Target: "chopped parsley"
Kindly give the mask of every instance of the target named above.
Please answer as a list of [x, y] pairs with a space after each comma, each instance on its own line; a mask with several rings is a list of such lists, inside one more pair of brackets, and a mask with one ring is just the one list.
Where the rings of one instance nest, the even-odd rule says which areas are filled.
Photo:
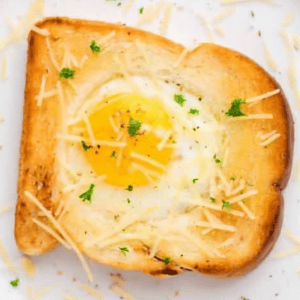
[[110, 155], [111, 158], [116, 158], [116, 151], [112, 151], [112, 153]]
[[122, 3], [120, 1], [117, 5], [117, 6], [121, 6]]
[[75, 70], [69, 69], [71, 68], [64, 68], [60, 71], [59, 76], [60, 77], [67, 79], [69, 78], [73, 79], [75, 74]]
[[218, 159], [216, 154], [215, 153], [214, 157], [213, 157], [216, 163], [220, 163], [221, 161], [222, 160]]
[[195, 115], [199, 115], [199, 110], [194, 108], [192, 108], [189, 110], [189, 114]]
[[133, 137], [134, 137], [140, 133], [138, 131], [140, 130], [142, 123], [137, 120], [136, 120], [131, 117], [130, 116], [129, 122], [129, 126], [128, 124], [127, 130], [130, 136]]
[[127, 186], [126, 190], [131, 191], [133, 190], [133, 186], [132, 185], [128, 185], [128, 188]]
[[202, 101], [202, 98], [200, 97], [197, 99], [200, 101]]
[[234, 181], [235, 180], [235, 176], [232, 176], [231, 175], [230, 180]]
[[86, 201], [86, 200], [90, 202], [91, 204], [92, 199], [91, 199], [94, 189], [95, 185], [93, 184], [91, 184], [89, 189], [85, 192], [80, 195], [80, 196], [78, 197], [82, 199], [82, 201]]
[[131, 201], [128, 197], [127, 201], [129, 205], [131, 202]]
[[231, 205], [228, 201], [222, 200], [223, 205], [222, 203], [222, 209], [230, 210], [231, 209]]
[[19, 281], [20, 281], [18, 277], [14, 280], [10, 281], [11, 286], [13, 287], [17, 287], [19, 285]]
[[245, 116], [245, 115], [241, 110], [240, 105], [246, 103], [246, 101], [238, 98], [232, 101], [230, 109], [226, 112], [224, 113], [228, 116], [237, 117], [241, 116]]
[[253, 11], [251, 11], [251, 16], [254, 17], [255, 15]]
[[144, 7], [142, 7], [139, 9], [139, 13], [142, 14], [144, 10]]
[[210, 201], [213, 203], [217, 202], [216, 201], [216, 199], [212, 197], [210, 197]]
[[101, 50], [100, 46], [96, 44], [95, 40], [92, 40], [90, 45], [90, 49], [91, 49], [93, 53], [97, 53], [101, 51]]
[[194, 178], [192, 181], [194, 184], [200, 179], [198, 178]]
[[129, 249], [126, 247], [119, 247], [119, 249], [122, 253], [122, 254], [126, 255], [127, 252], [129, 252]]
[[184, 102], [186, 102], [186, 100], [183, 95], [179, 94], [174, 94], [174, 101], [182, 107], [184, 106]]
[[171, 260], [171, 258], [169, 257], [167, 257], [161, 260], [166, 264], [170, 264]]
[[81, 141], [82, 146], [85, 152], [86, 151], [92, 146], [88, 146], [85, 142], [86, 141]]

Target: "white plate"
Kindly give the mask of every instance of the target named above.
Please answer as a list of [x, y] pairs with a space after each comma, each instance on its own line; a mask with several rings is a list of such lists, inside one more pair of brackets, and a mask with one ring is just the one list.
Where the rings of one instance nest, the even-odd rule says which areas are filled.
[[[142, 300], [163, 299], [186, 299], [239, 300], [243, 295], [251, 300], [270, 299], [299, 299], [300, 291], [299, 277], [295, 274], [300, 265], [300, 254], [279, 260], [274, 260], [270, 255], [256, 270], [245, 276], [236, 279], [220, 280], [209, 278], [190, 272], [164, 280], [154, 279], [136, 272], [121, 272], [126, 281], [125, 289], [137, 298]], [[299, 129], [299, 114], [293, 94], [287, 80], [287, 53], [279, 36], [278, 31], [284, 18], [289, 14], [300, 11], [300, 2], [296, 0], [275, 0], [277, 5], [267, 5], [258, 1], [236, 4], [236, 13], [218, 24], [225, 30], [225, 38], [214, 34], [216, 43], [238, 50], [256, 61], [272, 74], [282, 86], [292, 108], [296, 129]], [[8, 56], [8, 80], [0, 83], [0, 114], [4, 114], [5, 120], [0, 126], [0, 144], [4, 145], [0, 153], [0, 206], [9, 203], [15, 206], [18, 169], [19, 146], [20, 142], [27, 44], [23, 43], [9, 47], [5, 52]], [[34, 258], [38, 273], [33, 280], [28, 280], [19, 266], [20, 286], [12, 289], [9, 281], [15, 278], [0, 259], [0, 300], [26, 299], [26, 285], [31, 284], [35, 290], [44, 286], [53, 285], [53, 290], [41, 299], [64, 299], [65, 293], [69, 291], [81, 299], [93, 299], [76, 287], [76, 282], [85, 281], [86, 277], [75, 255], [60, 248], [46, 255]], [[109, 1], [101, 0], [79, 0], [73, 1], [61, 0], [57, 1], [45, 0], [45, 16], [64, 16], [124, 23], [135, 27], [139, 16], [139, 8], [148, 5], [148, 1], [137, 0], [127, 16], [123, 16], [122, 9], [126, 0]], [[198, 13], [203, 13], [211, 24], [212, 18], [229, 6], [220, 8], [219, 1], [175, 0], [171, 3], [176, 3], [167, 34], [168, 38], [188, 46], [205, 41], [206, 37], [205, 30], [198, 18]], [[285, 202], [285, 215], [284, 228], [290, 229], [296, 234], [300, 235], [299, 200], [299, 183], [291, 181], [284, 192]], [[0, 0], [0, 37], [4, 36], [9, 30], [5, 23], [5, 17], [9, 15], [15, 21], [26, 12], [31, 0]], [[13, 260], [19, 265], [20, 254], [16, 247], [13, 230], [14, 224], [14, 208], [11, 211], [0, 218], [0, 237]], [[118, 271], [90, 262], [95, 280], [106, 299], [120, 299], [109, 288], [111, 281], [108, 274]], [[262, 41], [265, 41], [270, 51], [278, 64], [278, 72], [272, 72], [267, 65], [263, 55]], [[291, 247], [294, 244], [282, 235], [272, 253]], [[300, 32], [300, 21], [298, 17], [288, 29], [289, 35]], [[160, 21], [156, 20], [151, 24], [145, 25], [144, 29], [159, 33]], [[300, 131], [296, 130], [295, 158], [298, 158], [299, 149], [298, 136]], [[300, 65], [299, 53], [296, 53], [297, 70]], [[262, 32], [262, 37], [258, 37], [258, 31]], [[116, 6], [118, 2], [122, 3], [121, 7]], [[251, 10], [256, 16], [251, 17]], [[173, 295], [178, 290], [179, 296]], [[59, 270], [63, 275], [58, 275]], [[0, 57], [4, 54], [0, 52]]]

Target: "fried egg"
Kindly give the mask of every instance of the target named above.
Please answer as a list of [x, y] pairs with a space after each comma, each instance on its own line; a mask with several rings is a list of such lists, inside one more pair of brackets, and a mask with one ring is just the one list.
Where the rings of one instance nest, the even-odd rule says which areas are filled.
[[[208, 192], [211, 173], [211, 165], [215, 163], [213, 157], [219, 150], [219, 135], [214, 133], [219, 130], [219, 124], [197, 97], [183, 90], [177, 85], [159, 81], [159, 87], [148, 78], [136, 76], [129, 79], [122, 78], [113, 80], [103, 85], [92, 99], [87, 101], [77, 115], [72, 116], [75, 121], [70, 127], [70, 132], [80, 138], [75, 139], [78, 143], [69, 145], [67, 152], [68, 159], [79, 177], [78, 183], [65, 188], [69, 193], [69, 222], [80, 223], [76, 238], [87, 246], [93, 246], [95, 237], [105, 239], [105, 234], [113, 228], [117, 231], [129, 225], [137, 219], [142, 217], [152, 221], [166, 219], [171, 212], [183, 212], [187, 204], [184, 200], [195, 198]], [[79, 196], [90, 188], [93, 184], [91, 201], [83, 201]]]

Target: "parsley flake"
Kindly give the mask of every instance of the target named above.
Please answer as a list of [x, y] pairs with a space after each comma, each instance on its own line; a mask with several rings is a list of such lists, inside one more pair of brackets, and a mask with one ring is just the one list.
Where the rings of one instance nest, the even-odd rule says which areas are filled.
[[111, 158], [116, 158], [116, 151], [112, 151], [112, 153], [110, 155]]
[[212, 197], [210, 197], [210, 201], [213, 203], [217, 202], [216, 201], [216, 199]]
[[93, 53], [97, 53], [101, 51], [101, 50], [100, 46], [96, 44], [95, 40], [92, 40], [90, 45], [90, 49], [91, 49]]
[[197, 99], [200, 101], [202, 101], [202, 98], [200, 97]]
[[131, 202], [131, 201], [128, 197], [127, 201], [129, 205]]
[[20, 281], [18, 277], [14, 280], [10, 281], [11, 286], [13, 287], [17, 287], [19, 285], [19, 281]]
[[90, 148], [92, 147], [90, 146], [89, 146], [84, 142], [86, 141], [81, 141], [82, 146], [84, 150], [85, 151], [86, 151]]
[[195, 115], [199, 115], [199, 110], [194, 108], [191, 108], [189, 112], [189, 114]]
[[184, 98], [184, 96], [180, 94], [174, 94], [174, 101], [182, 107], [184, 106], [184, 102], [188, 101]]
[[195, 184], [199, 179], [198, 178], [195, 178], [191, 181]]
[[231, 175], [230, 180], [234, 181], [235, 180], [235, 176], [232, 176]]
[[171, 258], [169, 257], [167, 257], [161, 260], [166, 264], [170, 264], [171, 260]]
[[133, 186], [132, 185], [128, 185], [128, 188], [127, 186], [126, 190], [131, 191], [133, 190]]
[[237, 117], [241, 116], [245, 116], [245, 115], [241, 110], [240, 105], [246, 103], [246, 101], [238, 98], [232, 101], [230, 109], [226, 112], [224, 113], [228, 116]]
[[220, 163], [221, 161], [221, 160], [217, 158], [216, 154], [215, 153], [214, 157], [213, 157], [216, 163]]
[[120, 1], [117, 5], [117, 6], [121, 6], [122, 3]]
[[144, 10], [144, 7], [142, 7], [139, 9], [139, 13], [142, 14]]
[[91, 199], [94, 189], [95, 185], [93, 184], [91, 184], [89, 189], [85, 192], [80, 195], [80, 196], [78, 197], [82, 199], [82, 201], [86, 201], [86, 200], [90, 202], [91, 204], [92, 199]]
[[231, 209], [231, 205], [228, 201], [222, 200], [223, 205], [222, 203], [222, 209], [230, 210]]
[[254, 17], [255, 15], [253, 11], [251, 11], [251, 16]]
[[122, 254], [126, 255], [127, 252], [129, 252], [129, 249], [126, 247], [119, 247], [119, 251], [120, 250]]
[[69, 69], [71, 68], [64, 68], [60, 71], [59, 76], [60, 77], [67, 79], [69, 78], [73, 79], [75, 74], [75, 70]]
[[140, 130], [142, 123], [137, 120], [136, 120], [131, 117], [130, 116], [129, 122], [129, 126], [128, 124], [127, 130], [130, 136], [133, 137], [134, 137], [139, 134], [138, 131]]

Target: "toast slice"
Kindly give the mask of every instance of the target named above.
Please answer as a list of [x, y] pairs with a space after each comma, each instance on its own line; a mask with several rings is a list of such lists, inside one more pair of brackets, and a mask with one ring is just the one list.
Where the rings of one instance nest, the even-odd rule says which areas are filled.
[[[29, 39], [23, 126], [18, 188], [18, 199], [15, 221], [15, 237], [19, 250], [29, 255], [44, 254], [58, 246], [59, 242], [49, 231], [58, 229], [28, 195], [35, 197], [54, 217], [64, 230], [64, 235], [59, 229], [57, 233], [62, 239], [66, 236], [77, 245], [78, 249], [92, 259], [117, 268], [140, 271], [155, 276], [175, 275], [187, 269], [222, 278], [242, 275], [259, 265], [272, 249], [280, 233], [283, 215], [283, 200], [281, 192], [285, 187], [290, 175], [293, 150], [293, 123], [289, 106], [279, 85], [270, 75], [254, 62], [245, 56], [229, 49], [213, 44], [202, 44], [186, 54], [184, 47], [162, 37], [137, 29], [121, 25], [64, 18], [47, 18], [35, 25], [51, 33], [46, 37], [36, 32], [30, 32]], [[134, 75], [147, 77], [164, 82], [172, 83], [201, 99], [203, 106], [226, 129], [221, 146], [219, 164], [217, 155], [213, 159], [217, 165], [214, 181], [217, 190], [209, 194], [202, 204], [186, 205], [184, 213], [189, 217], [199, 208], [198, 219], [208, 228], [189, 229], [178, 227], [180, 234], [174, 235], [172, 241], [163, 238], [158, 242], [157, 236], [123, 242], [129, 253], [120, 253], [114, 249], [121, 249], [122, 244], [116, 240], [114, 245], [103, 246], [107, 240], [114, 239], [101, 232], [104, 237], [93, 243], [86, 242], [82, 229], [86, 216], [76, 215], [69, 205], [70, 194], [63, 192], [66, 183], [60, 176], [67, 168], [65, 161], [59, 156], [71, 143], [65, 144], [56, 137], [65, 125], [66, 117], [77, 100], [84, 105], [101, 86], [114, 79], [127, 78]], [[245, 116], [235, 117], [226, 114], [236, 98], [246, 99], [246, 103], [240, 105]], [[72, 79], [59, 78], [59, 71], [72, 62], [77, 75]], [[92, 39], [105, 45], [103, 52], [96, 54], [89, 49]], [[247, 99], [273, 91], [276, 93], [252, 104]], [[133, 234], [141, 234], [151, 220], [146, 219], [140, 233], [138, 225]], [[219, 230], [220, 224], [232, 226], [234, 232]], [[125, 64], [116, 63], [116, 54], [121, 56], [125, 53]], [[37, 224], [36, 220], [47, 226], [48, 232]], [[47, 77], [44, 91], [42, 86], [43, 76]], [[111, 236], [119, 236], [123, 231], [119, 229]], [[237, 215], [231, 214], [229, 210], [238, 211]], [[135, 45], [142, 45], [142, 52]], [[66, 53], [66, 49], [72, 54], [71, 58]], [[36, 98], [45, 91], [44, 97]], [[37, 106], [37, 101], [42, 101], [41, 105]], [[96, 242], [101, 241], [101, 248]]]

